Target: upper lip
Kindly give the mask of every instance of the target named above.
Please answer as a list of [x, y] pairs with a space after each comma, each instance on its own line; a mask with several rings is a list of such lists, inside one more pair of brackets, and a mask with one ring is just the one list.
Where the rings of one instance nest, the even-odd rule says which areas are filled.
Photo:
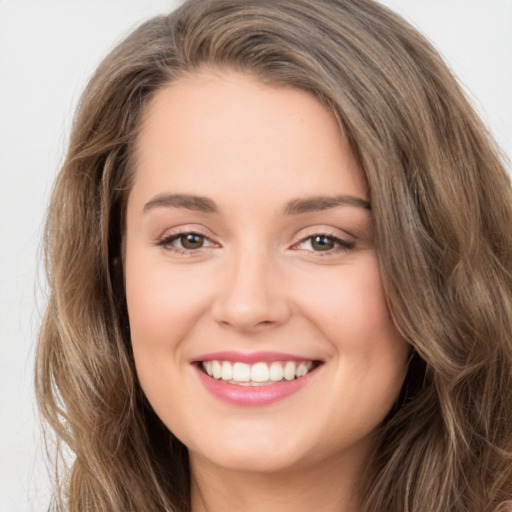
[[222, 351], [218, 352], [212, 352], [195, 357], [191, 362], [195, 363], [214, 360], [224, 361], [241, 362], [248, 364], [253, 364], [259, 362], [290, 361], [318, 361], [318, 358], [301, 356], [293, 354], [268, 351], [253, 352]]

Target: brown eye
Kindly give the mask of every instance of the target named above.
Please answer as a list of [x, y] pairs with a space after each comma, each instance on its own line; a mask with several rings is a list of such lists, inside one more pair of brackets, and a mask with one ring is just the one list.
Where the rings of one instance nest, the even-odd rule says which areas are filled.
[[323, 235], [319, 235], [311, 237], [311, 246], [313, 250], [318, 251], [327, 251], [333, 249], [335, 246], [335, 240], [331, 237]]
[[187, 233], [189, 234], [181, 235], [179, 238], [181, 245], [184, 249], [188, 249], [192, 250], [202, 248], [206, 239], [202, 236], [197, 234], [191, 233]]
[[325, 233], [320, 233], [306, 237], [292, 248], [303, 250], [319, 256], [335, 255], [349, 251], [355, 248], [355, 242], [343, 239], [336, 236]]
[[203, 249], [220, 247], [208, 237], [200, 233], [185, 231], [165, 237], [156, 243], [156, 245], [176, 254], [186, 256], [199, 255]]

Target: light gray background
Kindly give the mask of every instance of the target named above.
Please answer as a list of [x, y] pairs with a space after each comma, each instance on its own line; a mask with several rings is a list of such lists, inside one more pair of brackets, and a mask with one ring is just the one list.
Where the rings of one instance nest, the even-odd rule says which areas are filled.
[[[40, 243], [44, 214], [53, 180], [64, 154], [73, 108], [88, 77], [109, 48], [140, 21], [156, 14], [169, 11], [178, 1], [166, 0], [0, 0], [0, 512], [25, 512], [47, 510], [49, 488], [33, 397], [32, 380], [33, 350], [44, 305], [44, 273], [41, 267]], [[383, 0], [386, 4], [398, 11], [427, 35], [441, 52], [464, 85], [475, 106], [508, 156], [512, 156], [512, 0]]]

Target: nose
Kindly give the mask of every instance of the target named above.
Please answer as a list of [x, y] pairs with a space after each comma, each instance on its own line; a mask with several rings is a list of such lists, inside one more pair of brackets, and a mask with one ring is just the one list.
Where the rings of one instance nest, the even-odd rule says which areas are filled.
[[226, 261], [226, 271], [222, 276], [220, 288], [217, 293], [212, 309], [214, 320], [223, 326], [240, 332], [255, 333], [284, 324], [289, 319], [291, 312], [290, 304], [287, 298], [278, 266], [265, 251], [252, 251], [248, 250], [241, 253], [230, 261]]

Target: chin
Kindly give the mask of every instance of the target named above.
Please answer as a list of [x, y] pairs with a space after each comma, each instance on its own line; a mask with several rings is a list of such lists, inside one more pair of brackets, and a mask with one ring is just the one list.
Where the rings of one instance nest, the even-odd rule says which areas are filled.
[[279, 439], [254, 434], [249, 437], [230, 439], [223, 443], [218, 442], [214, 443], [214, 448], [207, 451], [203, 449], [189, 449], [191, 460], [195, 457], [208, 460], [211, 464], [229, 471], [240, 473], [283, 473], [297, 466], [301, 458], [301, 452], [295, 443], [284, 443]]

